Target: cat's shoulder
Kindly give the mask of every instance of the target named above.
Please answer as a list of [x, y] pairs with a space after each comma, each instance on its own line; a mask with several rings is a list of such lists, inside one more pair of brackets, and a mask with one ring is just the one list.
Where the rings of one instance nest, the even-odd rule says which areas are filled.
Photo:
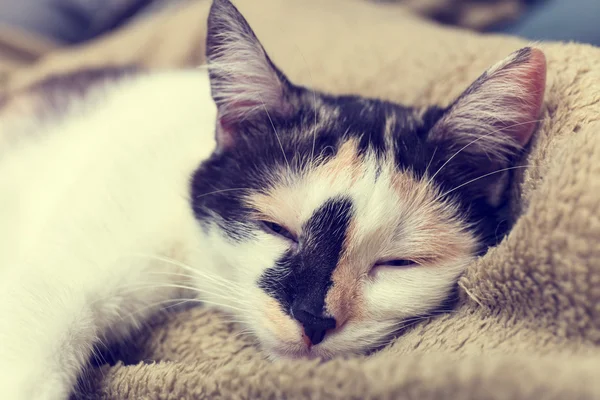
[[81, 119], [100, 111], [117, 115], [124, 111], [133, 112], [146, 109], [148, 118], [159, 117], [155, 111], [161, 111], [165, 113], [184, 102], [201, 102], [209, 100], [209, 83], [207, 71], [199, 69], [165, 72], [149, 71], [132, 66], [109, 66], [84, 69], [52, 75], [3, 97], [0, 96], [0, 154], [6, 151], [15, 143], [30, 139], [49, 130], [54, 125], [70, 119]]

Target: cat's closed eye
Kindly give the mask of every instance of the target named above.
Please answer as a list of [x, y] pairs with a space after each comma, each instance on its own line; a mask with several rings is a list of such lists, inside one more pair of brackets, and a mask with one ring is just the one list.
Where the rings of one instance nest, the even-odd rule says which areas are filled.
[[407, 259], [395, 259], [391, 260], [387, 260], [379, 261], [375, 263], [374, 268], [381, 267], [404, 268], [415, 267], [419, 265], [419, 264], [411, 260]]
[[282, 226], [278, 224], [268, 221], [260, 221], [260, 225], [265, 232], [278, 236], [297, 243], [297, 238], [288, 230]]

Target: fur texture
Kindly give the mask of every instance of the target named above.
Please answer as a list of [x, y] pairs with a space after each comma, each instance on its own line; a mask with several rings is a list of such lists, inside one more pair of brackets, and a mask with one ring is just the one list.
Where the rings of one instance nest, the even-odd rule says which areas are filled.
[[[485, 74], [450, 107], [419, 110], [379, 100], [353, 96], [332, 96], [292, 84], [273, 64], [245, 20], [228, 1], [216, 0], [211, 10], [207, 45], [208, 71], [120, 75], [115, 79], [91, 79], [82, 99], [64, 85], [65, 107], [51, 119], [40, 119], [36, 106], [51, 107], [47, 90], [30, 90], [25, 104], [33, 104], [23, 129], [6, 105], [0, 125], [0, 137], [19, 137], [18, 142], [7, 145], [0, 161], [0, 274], [0, 312], [6, 317], [0, 330], [2, 370], [10, 370], [0, 378], [10, 398], [66, 398], [96, 344], [123, 339], [160, 307], [173, 301], [202, 301], [228, 310], [250, 327], [271, 357], [324, 357], [368, 351], [380, 345], [411, 317], [429, 313], [443, 304], [467, 264], [494, 242], [506, 182], [493, 174], [506, 169], [531, 136], [542, 98], [545, 70], [541, 51], [525, 48]], [[514, 93], [538, 93], [516, 103]]]

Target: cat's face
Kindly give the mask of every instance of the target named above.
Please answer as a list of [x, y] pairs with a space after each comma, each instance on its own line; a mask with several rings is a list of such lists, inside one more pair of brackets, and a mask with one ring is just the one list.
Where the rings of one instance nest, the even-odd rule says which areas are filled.
[[543, 97], [546, 64], [541, 51], [523, 49], [483, 74], [451, 107], [417, 110], [382, 101], [350, 96], [329, 96], [291, 84], [273, 64], [241, 15], [228, 1], [219, 0], [211, 7], [207, 48], [213, 96], [220, 112], [216, 128], [218, 151], [196, 171], [192, 184], [192, 205], [216, 259], [233, 272], [241, 315], [272, 356], [311, 356], [330, 357], [336, 354], [364, 352], [380, 345], [409, 319], [432, 312], [447, 300], [460, 274], [476, 255], [493, 243], [499, 229], [498, 210], [504, 200], [509, 169], [533, 132]]

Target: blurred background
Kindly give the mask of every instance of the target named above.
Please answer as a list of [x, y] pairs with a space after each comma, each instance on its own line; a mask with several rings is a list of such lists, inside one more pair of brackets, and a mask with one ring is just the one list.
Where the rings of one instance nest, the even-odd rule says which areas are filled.
[[[195, 22], [202, 7], [207, 9], [211, 0], [0, 0], [0, 95], [54, 71], [63, 72], [64, 68], [53, 62], [57, 54], [63, 54], [62, 63], [73, 58], [73, 67], [77, 64], [104, 65], [111, 62], [120, 65], [131, 63], [146, 62], [152, 66], [195, 65], [203, 61], [197, 46], [202, 35], [202, 25]], [[520, 36], [526, 40], [539, 41], [571, 41], [600, 46], [600, 0], [351, 0], [394, 9], [408, 15], [416, 15], [439, 24], [484, 33], [496, 33]], [[273, 1], [274, 8], [281, 6], [288, 0]], [[165, 16], [183, 14], [175, 19]], [[81, 51], [76, 57], [74, 51]], [[105, 51], [98, 49], [104, 45]]]
[[[454, 25], [483, 32], [496, 32], [516, 35], [533, 40], [550, 40], [571, 41], [600, 45], [600, 0], [364, 0], [376, 2], [391, 2], [400, 3], [414, 12], [443, 24]], [[9, 27], [41, 36], [60, 45], [69, 45], [81, 43], [168, 7], [195, 0], [0, 0], [0, 28]]]

